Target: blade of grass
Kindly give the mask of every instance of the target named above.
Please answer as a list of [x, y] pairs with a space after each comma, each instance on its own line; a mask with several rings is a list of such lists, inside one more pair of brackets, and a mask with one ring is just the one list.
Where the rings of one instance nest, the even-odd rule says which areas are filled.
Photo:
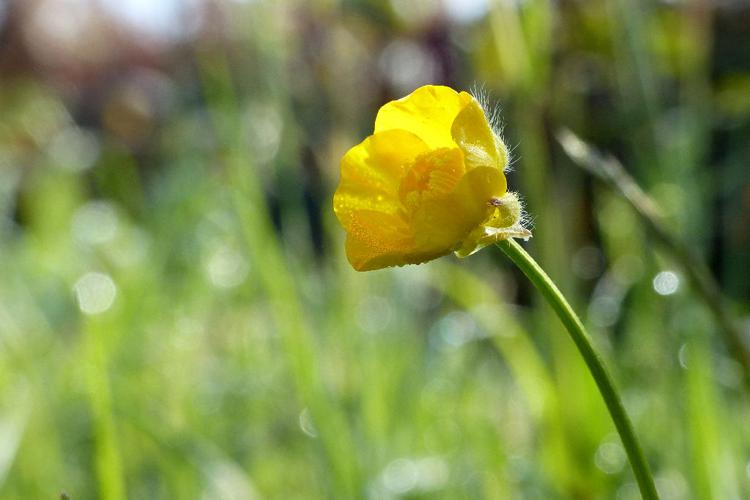
[[721, 494], [724, 478], [721, 470], [720, 449], [721, 438], [718, 429], [718, 419], [716, 413], [716, 402], [718, 398], [713, 385], [710, 354], [711, 350], [704, 335], [697, 333], [684, 346], [687, 363], [687, 372], [685, 381], [690, 430], [689, 434], [692, 466], [692, 476], [696, 499], [729, 498]]
[[[529, 407], [536, 418], [541, 418], [545, 406], [555, 401], [554, 382], [543, 360], [536, 350], [531, 340], [504, 303], [495, 297], [495, 292], [488, 284], [468, 271], [456, 265], [440, 266], [439, 271], [431, 274], [430, 284], [448, 297], [460, 307], [472, 313], [478, 323], [491, 334], [491, 340], [493, 345], [508, 364], [518, 383], [525, 393]], [[487, 311], [492, 311], [492, 315], [485, 314], [484, 304]]]
[[91, 407], [95, 441], [95, 465], [99, 488], [99, 495], [106, 500], [120, 500], [125, 498], [125, 487], [117, 434], [114, 417], [112, 413], [112, 399], [107, 368], [107, 355], [103, 337], [107, 332], [106, 326], [98, 318], [87, 318], [85, 329], [85, 341], [86, 379], [89, 399]]
[[742, 332], [731, 312], [718, 284], [706, 264], [672, 233], [663, 219], [659, 207], [640, 187], [617, 160], [610, 156], [603, 156], [569, 130], [563, 129], [557, 133], [557, 139], [573, 163], [591, 174], [628, 201], [649, 230], [680, 266], [697, 294], [711, 312], [720, 328], [729, 351], [740, 364], [743, 370], [745, 383], [750, 387], [750, 353], [744, 341]]
[[294, 279], [286, 263], [281, 246], [275, 233], [253, 162], [242, 143], [242, 138], [246, 136], [238, 116], [239, 105], [233, 89], [228, 65], [219, 50], [207, 51], [198, 50], [197, 58], [202, 84], [218, 137], [224, 151], [223, 161], [228, 177], [229, 194], [237, 214], [248, 252], [256, 266], [262, 286], [268, 298], [272, 316], [280, 335], [291, 373], [301, 402], [309, 408], [318, 431], [325, 456], [329, 463], [333, 482], [334, 496], [356, 497], [360, 492], [354, 449], [345, 419], [330, 400], [322, 385], [312, 332], [305, 322], [305, 315], [299, 300]]
[[549, 467], [567, 478], [575, 471], [575, 459], [571, 453], [572, 447], [561, 421], [560, 400], [557, 396], [555, 380], [528, 334], [492, 288], [484, 281], [459, 265], [440, 265], [435, 262], [436, 272], [432, 273], [430, 283], [458, 306], [472, 313], [478, 324], [490, 334], [493, 347], [508, 365], [514, 378], [524, 395], [535, 424], [540, 425], [545, 438], [542, 453], [549, 462]]

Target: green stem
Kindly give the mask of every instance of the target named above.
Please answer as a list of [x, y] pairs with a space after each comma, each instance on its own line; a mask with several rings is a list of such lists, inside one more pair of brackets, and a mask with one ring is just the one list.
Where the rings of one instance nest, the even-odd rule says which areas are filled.
[[551, 279], [529, 254], [512, 238], [496, 244], [530, 280], [553, 309], [566, 328], [577, 347], [598, 387], [621, 439], [639, 486], [642, 497], [647, 500], [659, 499], [650, 469], [619, 395], [601, 357], [596, 351], [587, 334], [582, 323], [565, 298]]

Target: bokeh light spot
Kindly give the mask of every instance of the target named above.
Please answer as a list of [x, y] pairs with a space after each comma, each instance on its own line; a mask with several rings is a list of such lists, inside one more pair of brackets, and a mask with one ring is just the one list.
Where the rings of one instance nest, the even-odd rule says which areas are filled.
[[81, 242], [93, 245], [106, 243], [110, 241], [115, 237], [118, 227], [118, 220], [116, 211], [112, 204], [105, 201], [98, 200], [88, 202], [77, 209], [73, 216], [72, 225], [72, 232], [74, 237]]
[[484, 16], [488, 12], [489, 6], [488, 0], [443, 0], [446, 13], [454, 21], [467, 24], [478, 20]]
[[283, 125], [282, 117], [275, 107], [268, 104], [260, 103], [253, 103], [248, 108], [246, 114], [246, 118], [248, 126], [248, 140], [251, 152], [255, 161], [260, 164], [264, 164], [270, 162], [276, 155], [280, 147]]
[[608, 295], [602, 295], [594, 298], [589, 307], [589, 313], [591, 321], [598, 326], [603, 327], [608, 327], [615, 324], [620, 314], [620, 301], [615, 297]]
[[308, 408], [304, 408], [300, 413], [299, 418], [299, 425], [301, 430], [308, 436], [314, 438], [318, 437], [318, 433], [314, 425], [313, 421], [312, 416]]
[[204, 21], [202, 0], [130, 0], [126, 1], [110, 0], [99, 0], [100, 4], [104, 9], [116, 22], [129, 29], [140, 34], [159, 41], [166, 42], [179, 41], [191, 38], [200, 31]]
[[393, 461], [387, 465], [383, 473], [383, 482], [386, 489], [395, 494], [404, 494], [411, 490], [417, 485], [418, 473], [417, 468], [412, 460], [401, 458]]
[[232, 288], [237, 286], [244, 282], [247, 276], [249, 269], [249, 265], [242, 255], [234, 249], [226, 245], [221, 245], [214, 250], [209, 256], [205, 263], [205, 269], [212, 284], [220, 288]]
[[437, 71], [436, 64], [431, 54], [416, 43], [406, 40], [394, 40], [382, 52], [379, 62], [380, 69], [388, 81], [394, 88], [396, 93], [401, 94], [407, 93], [422, 85], [435, 81]]
[[678, 361], [680, 365], [683, 369], [688, 369], [688, 348], [687, 344], [682, 344], [678, 351]]
[[680, 282], [679, 277], [674, 271], [660, 271], [654, 278], [652, 282], [654, 290], [659, 294], [665, 296], [675, 294], [679, 288]]
[[454, 311], [447, 314], [438, 321], [434, 328], [441, 342], [450, 347], [459, 347], [468, 342], [476, 338], [478, 334], [477, 324], [472, 315], [459, 311]]
[[80, 310], [87, 315], [94, 315], [102, 313], [110, 309], [115, 299], [117, 292], [116, 286], [112, 278], [107, 274], [96, 272], [90, 272], [85, 274], [75, 283], [74, 288]]
[[622, 470], [626, 462], [626, 455], [621, 444], [617, 442], [609, 441], [601, 444], [595, 454], [595, 463], [598, 468], [607, 474], [616, 474]]
[[51, 159], [59, 166], [64, 169], [74, 172], [80, 172], [88, 169], [92, 167], [98, 158], [100, 153], [100, 144], [98, 139], [95, 134], [77, 127], [71, 126], [63, 129], [52, 138], [47, 148], [47, 152]]
[[392, 304], [386, 299], [375, 295], [371, 295], [362, 299], [358, 307], [357, 314], [357, 322], [360, 328], [369, 333], [377, 333], [386, 329], [391, 321], [392, 313]]

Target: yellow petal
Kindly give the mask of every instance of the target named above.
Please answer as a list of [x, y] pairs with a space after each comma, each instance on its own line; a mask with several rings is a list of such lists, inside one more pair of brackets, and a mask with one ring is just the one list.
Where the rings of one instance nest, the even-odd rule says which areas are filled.
[[506, 189], [505, 177], [501, 171], [494, 167], [477, 167], [463, 176], [453, 191], [425, 199], [406, 222], [398, 216], [368, 211], [357, 211], [353, 215], [346, 241], [346, 251], [349, 262], [358, 272], [408, 264], [419, 264], [450, 253], [479, 225], [490, 216], [494, 208], [487, 203], [490, 199], [502, 196]]
[[426, 200], [413, 215], [410, 222], [414, 232], [415, 245], [414, 251], [420, 253], [431, 253], [450, 252], [491, 214], [494, 208], [488, 204], [489, 200], [503, 195], [506, 190], [506, 181], [502, 171], [494, 167], [477, 167], [466, 173], [453, 191], [445, 195]]
[[398, 192], [401, 201], [408, 213], [421, 203], [424, 199], [437, 197], [453, 191], [465, 172], [462, 152], [457, 148], [439, 148], [422, 154], [416, 157], [401, 181]]
[[452, 138], [465, 154], [466, 170], [481, 166], [494, 166], [504, 171], [507, 161], [507, 151], [504, 144], [492, 131], [484, 112], [476, 100], [472, 98], [470, 102], [459, 112], [452, 124], [451, 129]]
[[431, 148], [456, 147], [450, 132], [451, 127], [457, 115], [473, 98], [465, 92], [459, 93], [449, 87], [428, 85], [419, 88], [404, 98], [390, 102], [381, 107], [377, 115], [375, 123], [375, 133], [395, 129], [409, 130], [423, 140]]
[[346, 252], [348, 260], [354, 269], [358, 271], [367, 271], [396, 266], [402, 266], [408, 264], [420, 264], [448, 254], [451, 250], [442, 250], [438, 252], [419, 252], [414, 250], [406, 251], [396, 248], [390, 249], [385, 251], [371, 247], [368, 243], [348, 234], [346, 241]]
[[[347, 232], [346, 251], [349, 261], [356, 270], [363, 271], [398, 265], [422, 263], [454, 251], [459, 256], [466, 255], [487, 244], [507, 237], [531, 235], [519, 223], [520, 206], [513, 195], [506, 195], [506, 180], [503, 173], [508, 155], [504, 144], [493, 132], [481, 107], [469, 94], [438, 86], [424, 86], [403, 99], [388, 103], [381, 108], [376, 119], [374, 134], [347, 152], [341, 163], [341, 182], [334, 196], [334, 212]], [[510, 201], [507, 207], [498, 203], [506, 198]]]
[[348, 260], [356, 270], [366, 270], [402, 264], [397, 258], [413, 247], [413, 241], [410, 228], [399, 216], [366, 210], [360, 210], [352, 213], [347, 236], [346, 251]]
[[333, 199], [334, 212], [345, 229], [350, 230], [353, 213], [360, 210], [367, 210], [389, 214], [396, 214], [400, 209], [398, 190], [401, 180], [414, 158], [427, 149], [423, 141], [409, 132], [401, 130], [391, 130], [372, 135], [346, 153], [341, 162], [341, 180]]

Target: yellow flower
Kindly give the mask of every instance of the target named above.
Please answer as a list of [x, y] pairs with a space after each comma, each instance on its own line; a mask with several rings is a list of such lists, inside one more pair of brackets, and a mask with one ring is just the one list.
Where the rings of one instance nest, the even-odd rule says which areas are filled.
[[341, 162], [341, 179], [333, 200], [335, 214], [347, 232], [346, 253], [351, 264], [358, 272], [398, 265], [417, 264], [454, 252], [461, 258], [489, 244], [511, 237], [531, 237], [530, 232], [521, 225], [521, 209], [517, 196], [507, 191], [504, 171], [508, 163], [508, 151], [502, 140], [492, 131], [484, 112], [476, 99], [466, 92], [457, 92], [449, 87], [428, 85], [421, 87], [402, 99], [390, 102], [381, 107], [376, 117], [374, 134], [347, 152]]

